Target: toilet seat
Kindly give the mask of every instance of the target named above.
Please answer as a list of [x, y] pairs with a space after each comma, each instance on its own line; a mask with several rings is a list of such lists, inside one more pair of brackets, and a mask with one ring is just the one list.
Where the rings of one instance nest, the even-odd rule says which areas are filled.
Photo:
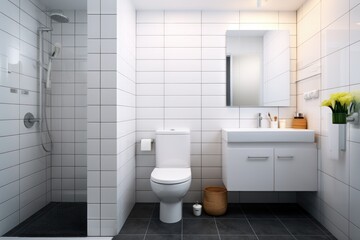
[[191, 169], [189, 168], [156, 168], [152, 171], [151, 176], [151, 181], [161, 184], [177, 184], [185, 182], [191, 180]]

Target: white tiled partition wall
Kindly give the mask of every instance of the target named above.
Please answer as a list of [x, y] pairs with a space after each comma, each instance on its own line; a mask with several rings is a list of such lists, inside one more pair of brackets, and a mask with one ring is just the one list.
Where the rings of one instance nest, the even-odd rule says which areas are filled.
[[[267, 116], [267, 112], [288, 120], [288, 125], [295, 111], [296, 51], [296, 12], [241, 12], [237, 11], [219, 12], [195, 11], [137, 11], [136, 84], [136, 107], [137, 113], [136, 120], [137, 144], [143, 138], [155, 138], [155, 131], [159, 129], [178, 128], [187, 128], [191, 129], [192, 177], [192, 184], [189, 192], [185, 198], [187, 202], [201, 201], [202, 189], [209, 185], [222, 185], [221, 172], [221, 128], [256, 127], [256, 116], [260, 111], [263, 116]], [[278, 29], [290, 31], [292, 56], [291, 65], [292, 99], [293, 107], [279, 108], [251, 108], [225, 107], [225, 31], [237, 29], [252, 29], [257, 30]], [[158, 200], [151, 190], [149, 179], [151, 172], [155, 165], [155, 152], [141, 152], [138, 146], [136, 160], [136, 202], [153, 202]], [[230, 200], [236, 202], [263, 201], [268, 202], [295, 201], [295, 195], [291, 193], [233, 193]], [[263, 126], [268, 125], [268, 119], [263, 119]]]
[[[43, 6], [36, 0], [2, 0], [0, 6], [0, 134], [0, 236], [8, 231], [50, 202], [50, 155], [43, 151], [39, 141], [39, 129], [37, 125], [29, 129], [24, 127], [23, 118], [27, 112], [32, 112], [36, 117], [38, 113], [38, 75], [37, 66], [38, 34], [37, 29], [41, 26], [50, 27], [50, 19], [43, 11]], [[50, 35], [45, 33], [44, 50], [50, 49]]]
[[135, 53], [136, 35], [135, 31], [136, 27], [136, 12], [130, 0], [117, 3], [117, 12], [118, 16], [117, 21], [117, 76], [116, 97], [117, 119], [117, 188], [118, 203], [117, 201], [118, 230], [122, 227], [135, 203], [135, 169], [136, 123], [135, 117], [136, 111], [135, 105], [136, 95]]
[[[359, 70], [360, 48], [360, 1], [356, 0], [345, 1], [327, 0], [309, 0], [298, 12], [298, 90], [297, 94], [298, 110], [308, 115], [309, 127], [316, 130], [319, 146], [319, 185], [317, 193], [298, 194], [297, 198], [299, 203], [313, 215], [339, 239], [360, 239], [360, 178], [360, 167], [359, 163], [360, 149], [359, 127], [347, 124], [347, 138], [346, 151], [339, 150], [338, 141], [339, 126], [331, 124], [331, 113], [329, 109], [320, 107], [321, 101], [328, 98], [330, 94], [335, 92], [360, 90]], [[302, 96], [303, 92], [319, 89], [321, 93], [321, 99], [305, 101]]]
[[52, 44], [61, 44], [61, 49], [60, 56], [53, 60], [53, 64], [51, 92], [51, 132], [53, 139], [52, 164], [52, 201], [57, 202], [87, 202], [86, 196], [87, 160], [86, 156], [87, 126], [87, 65], [87, 15], [86, 11], [65, 11], [64, 14], [69, 17], [70, 23], [58, 23], [53, 21]]
[[88, 146], [87, 150], [88, 154], [88, 236], [112, 236], [118, 233], [135, 203], [135, 40], [135, 11], [130, 0], [122, 1], [110, 0], [106, 1], [94, 0], [87, 0], [88, 10]]

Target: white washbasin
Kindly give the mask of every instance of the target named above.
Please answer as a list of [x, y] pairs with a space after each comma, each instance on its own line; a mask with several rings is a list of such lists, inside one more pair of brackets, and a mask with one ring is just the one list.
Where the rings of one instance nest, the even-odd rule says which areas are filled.
[[222, 137], [224, 141], [231, 142], [245, 143], [262, 142], [315, 142], [315, 134], [314, 130], [285, 128], [285, 129], [260, 128], [226, 128], [222, 130]]

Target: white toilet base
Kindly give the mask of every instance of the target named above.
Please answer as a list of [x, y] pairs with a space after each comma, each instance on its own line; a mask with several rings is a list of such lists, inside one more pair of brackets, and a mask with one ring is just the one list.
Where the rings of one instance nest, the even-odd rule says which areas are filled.
[[182, 218], [182, 201], [178, 201], [180, 202], [170, 203], [168, 203], [160, 202], [160, 220], [165, 223], [175, 223], [181, 220]]

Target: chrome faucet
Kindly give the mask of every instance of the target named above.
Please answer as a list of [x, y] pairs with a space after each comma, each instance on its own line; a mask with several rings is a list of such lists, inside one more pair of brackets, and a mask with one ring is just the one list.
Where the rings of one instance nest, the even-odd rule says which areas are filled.
[[257, 128], [261, 128], [262, 126], [262, 120], [263, 118], [261, 113], [258, 113], [257, 118]]

